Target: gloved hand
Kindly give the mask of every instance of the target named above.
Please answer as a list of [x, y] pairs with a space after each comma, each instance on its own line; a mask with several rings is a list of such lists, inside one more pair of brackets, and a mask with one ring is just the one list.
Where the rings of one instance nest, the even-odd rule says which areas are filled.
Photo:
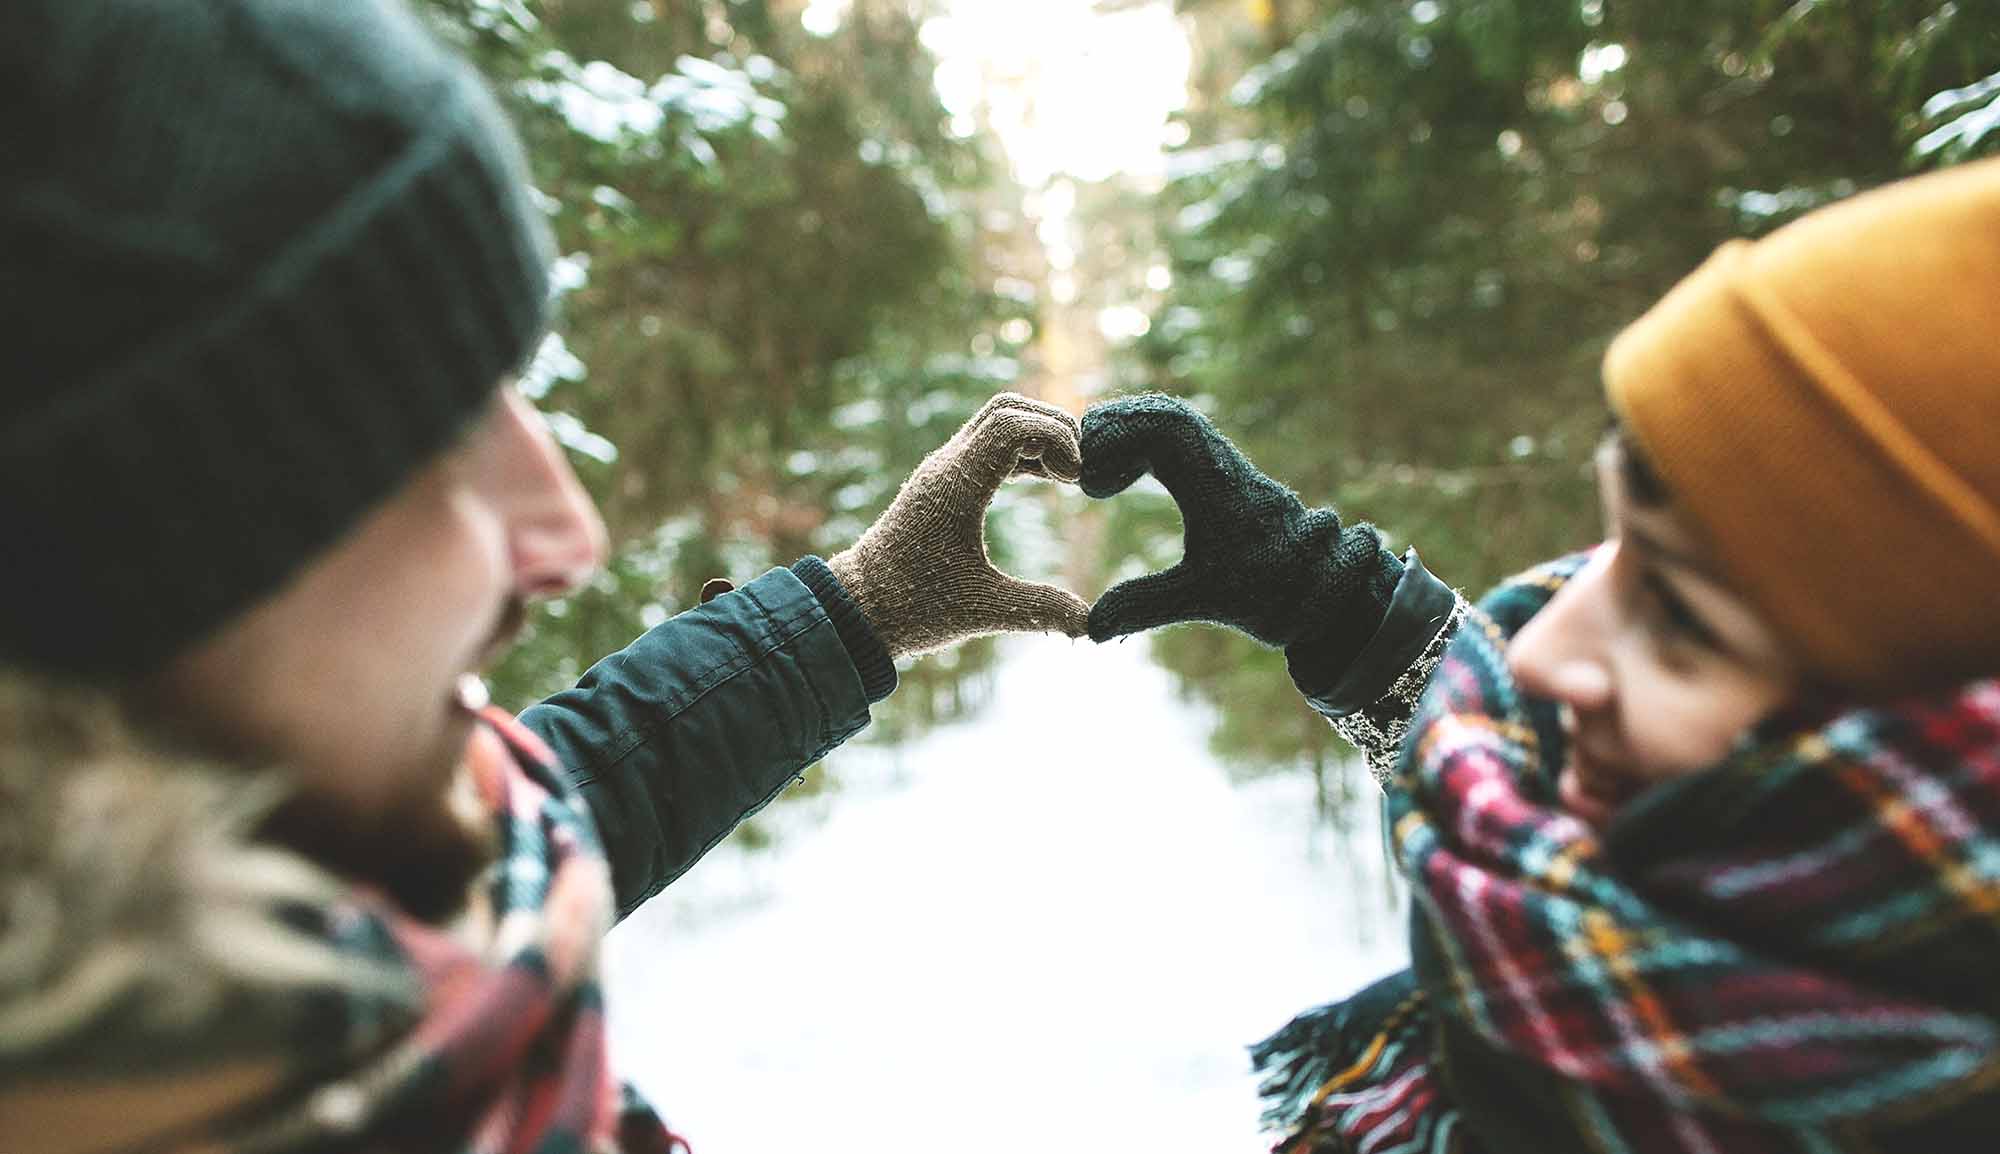
[[1063, 410], [1014, 394], [995, 396], [943, 446], [930, 454], [907, 479], [892, 504], [853, 546], [826, 563], [861, 609], [893, 657], [939, 650], [971, 637], [994, 633], [1051, 631], [1079, 637], [1085, 632], [1088, 606], [1079, 596], [1057, 587], [1018, 580], [995, 570], [984, 551], [985, 510], [1001, 484], [1010, 476], [1025, 475], [1074, 482], [1081, 472], [1077, 420]]
[[1093, 640], [1103, 641], [1175, 622], [1202, 621], [1231, 626], [1269, 645], [1288, 649], [1296, 673], [1329, 684], [1366, 644], [1385, 614], [1404, 566], [1383, 548], [1376, 530], [1364, 524], [1344, 528], [1333, 509], [1308, 509], [1293, 492], [1262, 473], [1199, 412], [1176, 398], [1152, 393], [1110, 401], [1090, 408], [1082, 419], [1082, 488], [1094, 499], [1117, 494], [1150, 470], [1179, 505], [1184, 525], [1184, 557], [1171, 569], [1126, 581], [1106, 591], [1089, 612], [1088, 629]]

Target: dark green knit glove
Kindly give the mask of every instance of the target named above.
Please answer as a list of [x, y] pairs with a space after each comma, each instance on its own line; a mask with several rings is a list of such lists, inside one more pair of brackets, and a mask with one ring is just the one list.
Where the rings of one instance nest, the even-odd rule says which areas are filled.
[[1121, 492], [1148, 471], [1156, 475], [1178, 504], [1184, 524], [1184, 557], [1171, 569], [1126, 581], [1108, 590], [1089, 611], [1088, 634], [1099, 642], [1172, 623], [1198, 621], [1231, 626], [1264, 643], [1288, 649], [1295, 673], [1330, 684], [1368, 641], [1385, 614], [1403, 565], [1384, 549], [1372, 525], [1344, 527], [1333, 509], [1308, 509], [1293, 492], [1262, 473], [1199, 412], [1176, 398], [1150, 393], [1112, 401], [1088, 409], [1082, 420], [1082, 489], [1099, 499]]

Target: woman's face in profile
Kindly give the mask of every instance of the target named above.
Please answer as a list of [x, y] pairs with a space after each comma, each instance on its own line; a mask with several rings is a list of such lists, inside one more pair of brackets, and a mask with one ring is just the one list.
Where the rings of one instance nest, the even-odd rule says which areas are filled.
[[1567, 741], [1566, 763], [1560, 769], [1557, 788], [1563, 806], [1599, 829], [1622, 807], [1654, 784], [1709, 767], [1724, 758], [1742, 733], [1790, 700], [1798, 687], [1798, 672], [1770, 626], [1728, 582], [1717, 563], [1668, 501], [1636, 493], [1621, 443], [1609, 437], [1596, 456], [1607, 538], [1588, 562], [1512, 640], [1508, 652], [1510, 671], [1525, 692], [1557, 702]]

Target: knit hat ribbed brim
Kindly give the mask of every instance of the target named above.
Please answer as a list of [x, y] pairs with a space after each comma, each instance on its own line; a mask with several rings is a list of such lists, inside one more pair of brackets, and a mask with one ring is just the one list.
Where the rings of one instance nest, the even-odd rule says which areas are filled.
[[[271, 592], [433, 459], [527, 359], [546, 325], [549, 244], [511, 130], [479, 79], [387, 0], [241, 0], [203, 5], [79, 5], [54, 19], [55, 47], [35, 112], [63, 125], [13, 189], [0, 193], [0, 243], [27, 257], [1, 276], [24, 336], [6, 365], [11, 395], [0, 402], [0, 486], [9, 540], [0, 576], [0, 655], [35, 668], [105, 679], [147, 671]], [[245, 101], [277, 101], [283, 136], [245, 131]], [[117, 94], [73, 105], [81, 60], [116, 71], [89, 77]], [[153, 91], [115, 89], [121, 78], [144, 77]], [[141, 163], [154, 183], [130, 187]]]

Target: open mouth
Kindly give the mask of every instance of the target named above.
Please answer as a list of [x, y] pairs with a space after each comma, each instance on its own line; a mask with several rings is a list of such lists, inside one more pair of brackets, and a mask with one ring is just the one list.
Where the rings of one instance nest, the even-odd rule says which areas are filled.
[[1603, 768], [1573, 746], [1557, 782], [1558, 797], [1564, 808], [1595, 828], [1602, 829], [1620, 809], [1643, 789], [1645, 782]]
[[1583, 737], [1576, 712], [1567, 703], [1559, 706], [1559, 724], [1565, 739], [1566, 759], [1557, 779], [1558, 800], [1564, 808], [1594, 828], [1602, 829], [1621, 807], [1642, 791], [1647, 784], [1643, 779], [1616, 768], [1621, 759], [1600, 756]]
[[491, 704], [491, 696], [482, 674], [496, 664], [515, 645], [524, 629], [527, 618], [527, 605], [522, 599], [512, 598], [502, 607], [487, 640], [469, 669], [459, 674], [453, 685], [452, 698], [455, 705], [467, 712], [476, 713]]

